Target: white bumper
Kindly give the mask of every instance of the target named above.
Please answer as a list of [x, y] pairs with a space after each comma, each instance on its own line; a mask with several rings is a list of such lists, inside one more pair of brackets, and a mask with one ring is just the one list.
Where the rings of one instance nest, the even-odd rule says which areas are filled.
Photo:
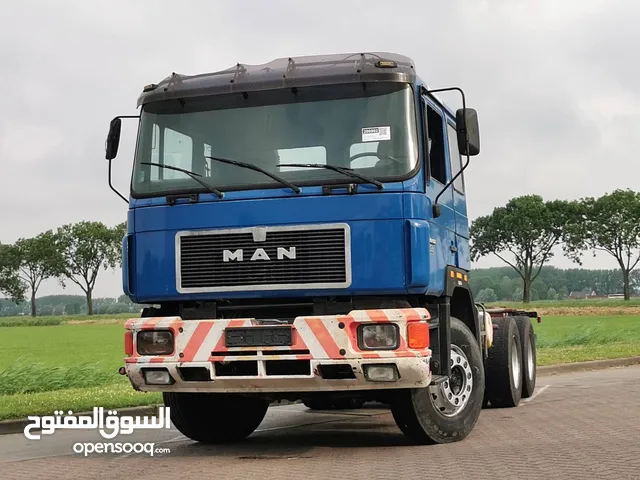
[[[410, 348], [409, 325], [428, 329], [429, 312], [425, 309], [411, 309], [363, 310], [351, 312], [347, 315], [307, 317], [297, 317], [291, 325], [291, 339], [288, 346], [262, 347], [235, 347], [226, 345], [225, 331], [239, 327], [253, 330], [268, 327], [253, 319], [183, 320], [179, 317], [141, 318], [128, 321], [124, 326], [133, 343], [131, 353], [125, 360], [125, 370], [134, 388], [143, 391], [222, 392], [249, 393], [331, 391], [418, 388], [428, 386], [432, 380], [429, 365], [432, 353], [428, 345], [422, 344], [421, 348]], [[360, 350], [356, 332], [360, 325], [368, 323], [394, 323], [398, 326], [399, 342], [395, 350]], [[136, 336], [139, 331], [172, 331], [174, 340], [174, 351], [169, 355], [141, 355], [137, 353]], [[373, 380], [366, 375], [367, 365], [394, 365], [396, 375], [392, 381]], [[144, 374], [146, 369], [166, 371], [171, 377], [169, 384], [148, 384]]]
[[[248, 393], [253, 392], [267, 393], [274, 392], [305, 392], [419, 388], [428, 386], [431, 380], [428, 357], [418, 358], [408, 358], [381, 359], [371, 360], [310, 360], [311, 375], [266, 375], [265, 368], [259, 368], [263, 373], [256, 376], [216, 376], [212, 363], [190, 363], [188, 367], [202, 367], [207, 369], [211, 378], [206, 381], [186, 381], [179, 372], [179, 367], [185, 366], [175, 363], [165, 363], [161, 365], [145, 364], [126, 364], [126, 371], [134, 388], [141, 391], [208, 392]], [[394, 381], [373, 381], [366, 379], [363, 366], [368, 365], [395, 364], [398, 374], [398, 379]], [[146, 368], [157, 369], [166, 367], [174, 382], [170, 385], [147, 385], [142, 371]], [[348, 365], [356, 378], [329, 379], [323, 378], [317, 366], [322, 365]]]

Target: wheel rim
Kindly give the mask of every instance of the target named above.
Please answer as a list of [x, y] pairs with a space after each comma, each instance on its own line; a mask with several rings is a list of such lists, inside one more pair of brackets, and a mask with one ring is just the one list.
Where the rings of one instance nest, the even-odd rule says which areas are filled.
[[518, 347], [515, 336], [511, 341], [512, 342], [511, 351], [511, 362], [513, 379], [514, 385], [516, 390], [520, 388], [521, 372], [520, 359], [518, 353]]
[[451, 364], [451, 377], [447, 380], [434, 386], [430, 387], [429, 398], [433, 405], [443, 416], [452, 417], [460, 413], [465, 407], [470, 399], [473, 388], [473, 376], [471, 366], [465, 353], [456, 345], [452, 345], [450, 358]]
[[534, 366], [533, 349], [533, 340], [529, 337], [528, 344], [529, 342], [529, 347], [527, 353], [527, 365], [528, 369], [527, 374], [530, 381], [533, 381], [535, 365]]

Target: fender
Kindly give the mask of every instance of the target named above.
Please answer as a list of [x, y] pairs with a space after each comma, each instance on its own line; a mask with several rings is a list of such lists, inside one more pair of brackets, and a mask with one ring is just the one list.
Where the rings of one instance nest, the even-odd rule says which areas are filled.
[[449, 377], [451, 373], [450, 363], [441, 359], [450, 357], [451, 345], [450, 320], [451, 315], [463, 321], [470, 329], [476, 338], [480, 347], [483, 352], [481, 330], [478, 316], [472, 293], [468, 282], [469, 278], [467, 271], [448, 265], [445, 269], [445, 288], [443, 294], [438, 301], [438, 323], [433, 325], [431, 333], [431, 343], [433, 351], [432, 370], [440, 377], [434, 381], [442, 380]]

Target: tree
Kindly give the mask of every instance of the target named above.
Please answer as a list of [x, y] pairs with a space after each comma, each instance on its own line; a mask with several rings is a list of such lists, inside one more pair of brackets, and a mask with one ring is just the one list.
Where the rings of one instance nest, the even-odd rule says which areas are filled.
[[546, 295], [546, 298], [549, 300], [558, 300], [559, 298], [559, 296], [556, 290], [552, 287], [550, 287]]
[[620, 267], [622, 274], [624, 296], [625, 300], [629, 300], [631, 292], [631, 273], [640, 261], [640, 192], [619, 189], [595, 199], [591, 197], [584, 199], [580, 202], [582, 221], [570, 225], [566, 235], [567, 239], [565, 252], [579, 264], [582, 253], [586, 250], [592, 250], [595, 257], [596, 251], [603, 251], [614, 257]]
[[497, 296], [495, 292], [492, 288], [485, 288], [478, 293], [477, 297], [477, 301], [481, 303], [488, 303], [495, 302], [498, 300]]
[[19, 239], [14, 245], [19, 261], [19, 277], [21, 281], [31, 293], [31, 316], [36, 317], [36, 294], [43, 280], [60, 275], [63, 270], [63, 260], [59, 248], [57, 236], [53, 231], [49, 230], [33, 238], [24, 239], [24, 238]]
[[86, 295], [87, 305], [87, 311], [89, 315], [93, 315], [92, 295], [98, 273], [102, 269], [114, 268], [121, 264], [121, 231], [118, 225], [112, 229], [100, 222], [92, 222], [84, 221], [74, 224], [64, 225], [58, 229], [59, 238], [64, 265], [61, 281], [63, 287], [65, 278], [70, 280], [79, 286]]
[[552, 249], [563, 241], [563, 227], [577, 211], [571, 202], [558, 200], [545, 202], [539, 195], [527, 195], [511, 199], [505, 207], [498, 207], [493, 210], [492, 214], [478, 218], [471, 224], [470, 235], [472, 241], [471, 254], [474, 261], [483, 256], [494, 254], [518, 273], [523, 282], [522, 301], [526, 303], [530, 301], [532, 283], [538, 276], [545, 263], [553, 256]]
[[18, 275], [18, 269], [20, 264], [18, 252], [13, 245], [0, 244], [0, 293], [8, 297], [17, 303], [24, 301], [25, 289]]
[[[549, 288], [543, 281], [538, 278], [534, 281], [533, 281], [531, 286], [532, 292], [532, 299], [539, 300], [545, 300], [547, 297], [547, 292]], [[537, 292], [537, 295], [534, 299], [533, 292]]]

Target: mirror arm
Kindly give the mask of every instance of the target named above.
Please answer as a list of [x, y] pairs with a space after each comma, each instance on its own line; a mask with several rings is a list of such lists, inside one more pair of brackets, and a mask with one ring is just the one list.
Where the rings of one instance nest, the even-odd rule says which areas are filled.
[[[434, 200], [432, 210], [434, 218], [440, 217], [441, 211], [438, 201], [441, 195], [447, 190], [469, 165], [470, 157], [468, 153], [469, 151], [469, 140], [468, 131], [466, 127], [466, 118], [464, 127], [466, 144], [467, 160], [465, 164], [457, 174], [443, 187]], [[461, 94], [462, 100], [463, 110], [466, 111], [466, 100], [464, 92], [460, 87], [453, 87], [429, 90], [422, 86], [422, 93], [433, 93], [449, 91], [457, 91]]]
[[108, 160], [108, 182], [109, 186], [111, 189], [113, 191], [128, 204], [129, 204], [129, 200], [125, 197], [113, 186], [112, 181], [112, 160]]

